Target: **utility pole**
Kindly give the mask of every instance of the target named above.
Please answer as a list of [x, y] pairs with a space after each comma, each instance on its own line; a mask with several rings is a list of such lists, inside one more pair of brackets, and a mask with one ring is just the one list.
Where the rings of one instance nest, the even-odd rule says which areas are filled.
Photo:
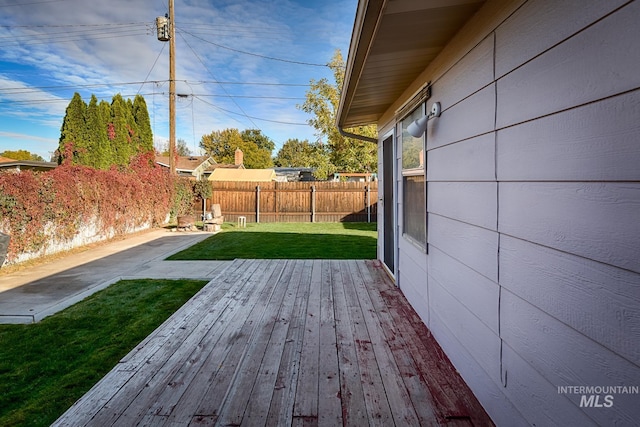
[[169, 154], [170, 174], [174, 176], [176, 172], [175, 157], [176, 151], [175, 128], [176, 119], [175, 114], [176, 93], [175, 88], [175, 51], [174, 0], [169, 0], [169, 13], [162, 17], [156, 17], [157, 37], [159, 41], [165, 42], [169, 41], [169, 132]]
[[175, 78], [175, 23], [174, 0], [169, 0], [169, 29], [170, 33], [169, 38], [169, 117], [169, 125], [170, 129], [169, 138], [170, 172], [174, 176], [176, 172], [175, 158], [176, 150], [176, 116], [175, 107], [176, 101]]

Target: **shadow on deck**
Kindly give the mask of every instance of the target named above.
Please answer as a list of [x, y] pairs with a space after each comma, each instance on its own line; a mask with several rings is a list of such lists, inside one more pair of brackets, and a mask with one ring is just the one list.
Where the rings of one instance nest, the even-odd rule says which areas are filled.
[[325, 425], [329, 426], [346, 425], [492, 425], [491, 421], [416, 314], [376, 261], [278, 260], [236, 260], [131, 352], [108, 374], [62, 416], [53, 425], [154, 425]]

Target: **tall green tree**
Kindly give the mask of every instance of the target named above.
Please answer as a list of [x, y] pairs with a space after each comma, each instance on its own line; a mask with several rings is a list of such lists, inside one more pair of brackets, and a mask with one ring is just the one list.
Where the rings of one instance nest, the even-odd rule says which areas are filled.
[[[332, 59], [327, 65], [333, 71], [334, 81], [332, 82], [325, 78], [317, 81], [311, 80], [309, 89], [306, 94], [306, 101], [298, 108], [314, 116], [307, 121], [316, 129], [318, 137], [326, 139], [329, 149], [331, 162], [339, 172], [375, 172], [377, 168], [377, 144], [347, 137], [341, 135], [335, 123], [344, 79], [345, 64], [340, 50], [336, 50]], [[377, 137], [377, 130], [375, 126], [369, 125], [345, 130], [352, 133], [370, 137]]]
[[39, 155], [25, 150], [21, 149], [19, 150], [7, 150], [0, 153], [0, 156], [8, 158], [15, 160], [38, 161], [44, 161], [46, 160]]
[[88, 137], [88, 152], [86, 156], [86, 160], [85, 165], [93, 167], [97, 169], [108, 169], [111, 164], [112, 154], [111, 145], [107, 135], [107, 126], [105, 120], [102, 116], [102, 110], [95, 95], [92, 95], [87, 110], [87, 120], [89, 132]]
[[105, 100], [101, 100], [98, 105], [99, 110], [101, 119], [103, 120], [102, 127], [107, 130], [107, 138], [111, 140], [109, 133], [109, 125], [111, 122], [111, 107], [110, 103]]
[[127, 166], [131, 158], [136, 152], [133, 141], [134, 130], [131, 124], [133, 122], [132, 107], [119, 93], [113, 97], [111, 108], [111, 123], [113, 127], [113, 132], [111, 142], [113, 149], [113, 156], [112, 163], [121, 166]]
[[61, 130], [60, 144], [57, 151], [61, 162], [63, 156], [70, 157], [73, 163], [104, 169], [117, 165], [123, 167], [128, 167], [131, 161], [136, 155], [153, 151], [153, 138], [146, 103], [143, 97], [138, 95], [133, 102], [130, 98], [126, 100], [119, 94], [115, 95], [110, 104], [104, 100], [99, 102], [94, 94], [87, 106], [79, 94], [75, 93], [67, 109]]
[[61, 129], [61, 133], [58, 151], [60, 156], [58, 160], [60, 164], [65, 156], [71, 156], [70, 161], [75, 164], [82, 164], [84, 156], [88, 149], [87, 144], [89, 132], [86, 119], [87, 111], [87, 105], [82, 99], [80, 94], [75, 92], [67, 108]]
[[238, 129], [231, 128], [220, 131], [214, 131], [210, 134], [204, 135], [200, 142], [200, 146], [219, 163], [224, 163], [233, 164], [235, 159], [235, 149], [240, 148], [243, 152], [245, 168], [252, 169], [269, 168], [273, 166], [273, 162], [271, 156], [271, 151], [264, 148], [260, 148], [254, 141], [243, 139], [242, 135]]
[[142, 153], [154, 150], [153, 149], [153, 136], [150, 119], [145, 99], [140, 95], [136, 95], [133, 102], [133, 116], [137, 129], [136, 141], [138, 146], [137, 151]]

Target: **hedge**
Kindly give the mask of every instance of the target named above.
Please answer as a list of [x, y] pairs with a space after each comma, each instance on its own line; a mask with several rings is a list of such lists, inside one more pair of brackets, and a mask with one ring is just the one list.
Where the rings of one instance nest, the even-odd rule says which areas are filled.
[[118, 170], [115, 166], [108, 170], [99, 170], [84, 166], [74, 165], [67, 162], [50, 171], [42, 172], [25, 171], [0, 173], [0, 231], [12, 235], [6, 259], [10, 263], [25, 254], [45, 254], [51, 246], [73, 240], [88, 226], [95, 227], [100, 239], [125, 234], [134, 230], [165, 224], [169, 216], [183, 213], [191, 207], [192, 199], [184, 196], [184, 187], [191, 188], [183, 179], [171, 175], [153, 162], [153, 152], [135, 158], [127, 170]]

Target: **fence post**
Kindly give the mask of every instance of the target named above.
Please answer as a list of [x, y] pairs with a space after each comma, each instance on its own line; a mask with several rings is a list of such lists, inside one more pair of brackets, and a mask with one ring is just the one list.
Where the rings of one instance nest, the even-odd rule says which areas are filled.
[[256, 186], [256, 223], [259, 223], [260, 221], [260, 185]]
[[315, 221], [316, 201], [316, 190], [315, 185], [311, 185], [311, 222], [314, 223]]
[[370, 190], [369, 186], [365, 186], [365, 198], [367, 217], [367, 222], [370, 223], [371, 221], [370, 199]]
[[275, 182], [274, 189], [275, 189], [274, 198], [274, 208], [275, 212], [274, 219], [275, 222], [280, 222], [279, 209], [279, 196], [280, 186], [279, 188], [280, 183], [279, 182]]

